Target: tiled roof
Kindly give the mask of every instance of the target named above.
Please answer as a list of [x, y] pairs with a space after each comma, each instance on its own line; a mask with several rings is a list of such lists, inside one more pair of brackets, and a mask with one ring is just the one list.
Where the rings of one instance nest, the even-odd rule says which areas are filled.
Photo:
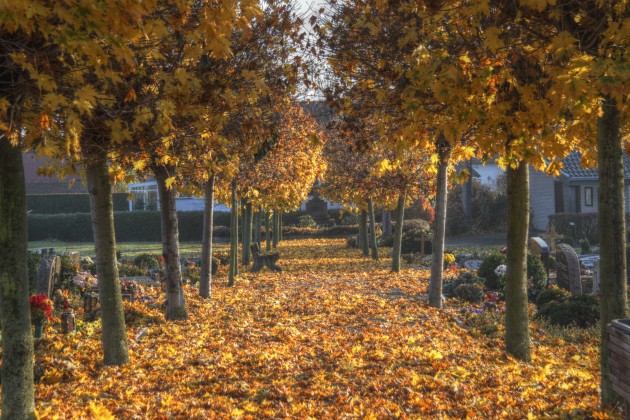
[[[571, 152], [563, 161], [563, 168], [561, 172], [566, 176], [570, 178], [590, 179], [597, 180], [599, 176], [597, 168], [584, 168], [581, 164], [581, 158], [582, 154], [579, 152]], [[624, 154], [624, 178], [630, 178], [630, 158]]]

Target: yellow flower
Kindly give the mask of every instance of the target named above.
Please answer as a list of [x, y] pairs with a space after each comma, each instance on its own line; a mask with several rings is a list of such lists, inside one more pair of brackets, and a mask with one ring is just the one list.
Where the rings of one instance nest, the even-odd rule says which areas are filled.
[[453, 254], [449, 253], [445, 253], [444, 256], [444, 261], [446, 264], [450, 264], [454, 262], [455, 261], [455, 257]]

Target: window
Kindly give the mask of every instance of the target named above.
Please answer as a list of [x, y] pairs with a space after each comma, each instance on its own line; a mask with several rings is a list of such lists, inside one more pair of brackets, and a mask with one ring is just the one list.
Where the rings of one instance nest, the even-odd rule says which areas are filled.
[[584, 200], [585, 206], [590, 207], [594, 206], [593, 205], [593, 187], [585, 187], [584, 190], [585, 196]]

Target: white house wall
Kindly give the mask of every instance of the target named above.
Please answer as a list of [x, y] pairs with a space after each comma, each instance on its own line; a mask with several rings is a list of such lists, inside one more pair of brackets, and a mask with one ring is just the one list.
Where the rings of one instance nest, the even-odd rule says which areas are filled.
[[549, 222], [549, 216], [555, 213], [554, 181], [554, 177], [530, 167], [529, 175], [530, 185], [530, 204], [533, 214], [531, 230], [537, 230], [542, 231], [547, 229]]

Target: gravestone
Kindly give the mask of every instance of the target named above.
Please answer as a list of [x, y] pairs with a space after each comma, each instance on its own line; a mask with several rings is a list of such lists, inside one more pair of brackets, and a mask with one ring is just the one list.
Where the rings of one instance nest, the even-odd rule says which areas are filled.
[[61, 260], [59, 256], [53, 255], [44, 255], [41, 260], [38, 269], [36, 291], [37, 294], [45, 294], [50, 298], [52, 298], [52, 293], [53, 287], [61, 272]]
[[599, 259], [598, 259], [593, 262], [592, 273], [593, 271], [593, 279], [592, 294], [596, 295], [599, 293], [600, 277], [600, 263]]
[[533, 254], [539, 256], [545, 267], [548, 273], [548, 268], [550, 249], [548, 245], [542, 238], [538, 237], [530, 237], [530, 249]]
[[479, 268], [482, 262], [482, 260], [478, 259], [470, 259], [472, 260], [468, 260], [464, 261], [463, 266], [467, 269], [473, 271], [477, 271]]
[[572, 247], [566, 244], [558, 244], [556, 249], [557, 271], [556, 277], [557, 285], [560, 287], [570, 291], [572, 295], [577, 296], [583, 294], [580, 273], [580, 264], [577, 255]]

